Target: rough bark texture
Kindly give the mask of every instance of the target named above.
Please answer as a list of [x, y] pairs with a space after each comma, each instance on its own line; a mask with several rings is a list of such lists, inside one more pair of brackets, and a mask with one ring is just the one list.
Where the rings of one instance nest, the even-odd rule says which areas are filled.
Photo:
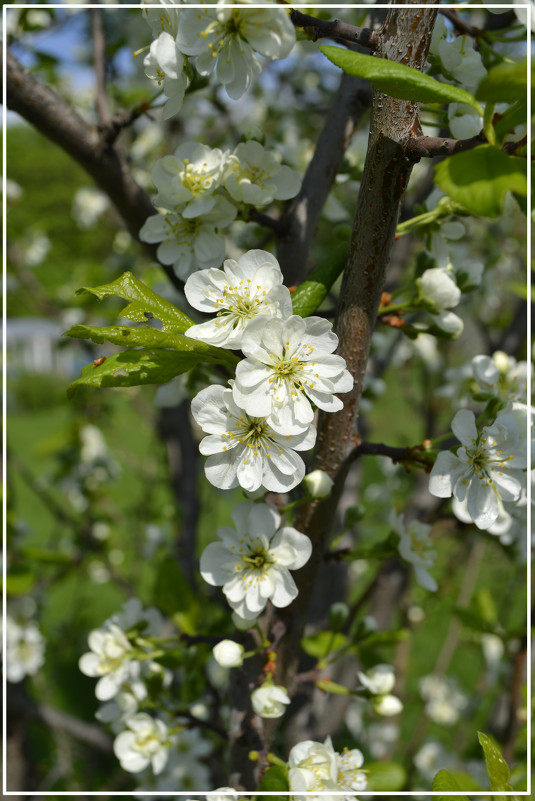
[[[313, 466], [324, 470], [336, 481], [332, 495], [325, 501], [311, 503], [301, 508], [294, 521], [294, 526], [311, 538], [314, 547], [313, 556], [305, 566], [293, 574], [299, 589], [299, 596], [289, 608], [269, 611], [262, 622], [268, 632], [284, 630], [277, 647], [275, 682], [294, 692], [300, 643], [325, 550], [332, 533], [332, 524], [349, 466], [349, 455], [360, 439], [357, 430], [358, 410], [371, 340], [397, 224], [401, 201], [414, 163], [405, 154], [404, 146], [409, 137], [420, 134], [418, 105], [388, 97], [374, 90], [368, 148], [341, 290], [335, 327], [340, 340], [338, 353], [344, 357], [355, 380], [353, 391], [344, 395], [344, 409], [335, 415], [321, 415], [318, 436], [318, 444]], [[378, 57], [399, 61], [417, 69], [424, 68], [437, 11], [433, 9], [401, 7], [390, 9], [383, 27]], [[232, 779], [245, 788], [253, 788], [250, 768], [239, 764], [239, 756], [234, 748]], [[264, 747], [268, 749], [279, 724], [279, 720], [264, 721]], [[250, 718], [246, 705], [242, 703], [244, 727]]]

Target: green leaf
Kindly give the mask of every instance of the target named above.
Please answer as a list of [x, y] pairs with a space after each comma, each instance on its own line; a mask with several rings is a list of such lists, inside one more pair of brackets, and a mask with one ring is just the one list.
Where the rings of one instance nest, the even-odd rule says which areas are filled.
[[503, 211], [505, 196], [508, 191], [515, 192], [522, 196], [527, 196], [527, 164], [525, 159], [513, 157], [490, 145], [482, 145], [471, 150], [446, 158], [435, 167], [435, 177], [437, 185], [454, 200], [462, 205], [473, 215], [484, 217], [498, 217]]
[[499, 749], [492, 739], [482, 732], [478, 732], [479, 743], [483, 749], [488, 777], [489, 777], [490, 789], [494, 791], [510, 791], [513, 789], [509, 783], [510, 775], [510, 770]]
[[337, 248], [332, 257], [325, 263], [312, 272], [307, 280], [300, 284], [292, 294], [293, 313], [302, 317], [307, 317], [313, 314], [323, 301], [343, 269], [347, 252], [347, 243]]
[[512, 103], [518, 100], [526, 100], [528, 88], [527, 59], [511, 63], [503, 62], [493, 67], [481, 81], [478, 86], [475, 95], [478, 100], [494, 103]]
[[318, 658], [323, 658], [329, 653], [336, 651], [345, 646], [349, 643], [349, 639], [344, 634], [338, 633], [333, 634], [331, 631], [323, 631], [310, 636], [304, 637], [301, 642], [301, 646], [304, 652], [313, 657]]
[[401, 764], [394, 762], [381, 762], [366, 763], [365, 768], [369, 771], [368, 782], [366, 788], [367, 791], [383, 791], [388, 792], [401, 790], [404, 786], [407, 778], [406, 772], [404, 768]]
[[67, 390], [67, 396], [71, 398], [80, 386], [107, 387], [125, 387], [149, 384], [162, 384], [190, 369], [203, 359], [202, 355], [194, 352], [179, 353], [169, 350], [141, 350], [127, 351], [115, 354], [106, 358], [104, 362], [98, 365], [91, 364], [82, 369], [80, 378], [73, 382]]
[[130, 272], [126, 272], [112, 283], [96, 287], [81, 287], [75, 294], [89, 293], [94, 295], [101, 300], [106, 296], [117, 296], [129, 301], [129, 305], [122, 310], [119, 317], [137, 322], [145, 322], [152, 316], [160, 320], [164, 331], [173, 331], [177, 333], [183, 333], [194, 323], [190, 318], [135, 277]]
[[[432, 786], [432, 791], [447, 792], [458, 792], [462, 790], [453, 776], [447, 771], [443, 769], [438, 772], [433, 781]], [[453, 796], [443, 795], [436, 796], [437, 801], [468, 801], [467, 797], [457, 795]]]
[[259, 801], [280, 801], [280, 797], [277, 793], [281, 791], [286, 792], [290, 789], [286, 770], [282, 766], [274, 765], [268, 768], [264, 773], [258, 785], [258, 790], [265, 791], [273, 791], [275, 795], [265, 795], [254, 797]]
[[334, 46], [323, 46], [318, 48], [336, 65], [342, 68], [346, 73], [367, 79], [378, 89], [388, 95], [408, 101], [428, 103], [444, 103], [454, 102], [467, 104], [472, 107], [482, 116], [483, 110], [479, 102], [469, 92], [453, 85], [441, 82], [415, 69], [400, 63], [358, 53]]
[[195, 353], [207, 360], [224, 361], [234, 364], [238, 363], [239, 359], [236, 355], [225, 349], [212, 346], [168, 330], [162, 330], [146, 326], [141, 327], [123, 326], [96, 327], [83, 325], [77, 325], [69, 328], [65, 335], [82, 339], [89, 339], [99, 344], [107, 340], [115, 345], [136, 347], [173, 349], [182, 353]]

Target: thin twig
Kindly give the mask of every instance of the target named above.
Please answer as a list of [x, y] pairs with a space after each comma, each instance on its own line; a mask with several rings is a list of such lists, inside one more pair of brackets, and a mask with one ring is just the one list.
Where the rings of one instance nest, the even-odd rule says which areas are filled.
[[354, 26], [339, 20], [323, 20], [293, 9], [290, 12], [290, 19], [296, 27], [304, 28], [316, 40], [322, 38], [328, 38], [360, 45], [370, 50], [374, 51], [378, 49], [381, 38], [380, 32], [372, 29]]
[[452, 22], [455, 30], [461, 34], [466, 34], [476, 39], [481, 38], [487, 40], [488, 38], [487, 32], [473, 25], [463, 19], [454, 11], [450, 9], [440, 9], [441, 14]]
[[439, 156], [448, 156], [469, 150], [488, 141], [482, 131], [471, 138], [459, 140], [455, 139], [442, 137], [424, 136], [410, 137], [405, 144], [405, 154], [412, 160], [417, 161], [422, 158], [431, 158]]
[[350, 463], [354, 461], [361, 455], [381, 455], [389, 457], [395, 463], [415, 462], [423, 465], [429, 467], [430, 465], [428, 457], [425, 452], [423, 445], [419, 445], [407, 447], [398, 447], [390, 446], [382, 443], [362, 442], [350, 452], [347, 458]]

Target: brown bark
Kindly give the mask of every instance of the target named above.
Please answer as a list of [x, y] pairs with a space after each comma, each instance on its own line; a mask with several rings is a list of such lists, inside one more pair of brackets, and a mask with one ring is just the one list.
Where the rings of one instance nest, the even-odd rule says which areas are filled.
[[[282, 625], [284, 633], [277, 647], [275, 683], [285, 685], [293, 693], [301, 639], [325, 550], [332, 533], [332, 525], [351, 459], [350, 455], [359, 442], [357, 427], [358, 411], [371, 340], [397, 224], [401, 201], [414, 163], [405, 154], [405, 144], [411, 136], [420, 134], [418, 105], [389, 97], [374, 90], [368, 148], [342, 285], [335, 327], [340, 340], [338, 353], [344, 357], [355, 380], [354, 389], [344, 396], [344, 408], [337, 414], [321, 415], [318, 436], [318, 444], [313, 467], [325, 470], [336, 482], [329, 499], [305, 505], [296, 516], [293, 526], [309, 535], [313, 543], [313, 555], [307, 564], [293, 575], [300, 591], [296, 601], [286, 609], [270, 611], [263, 622], [268, 632]], [[424, 68], [437, 11], [433, 9], [402, 7], [390, 8], [381, 33], [378, 56], [401, 62], [418, 69]], [[250, 786], [250, 769], [242, 765], [241, 776], [237, 758], [233, 763], [233, 779], [243, 782], [242, 786]], [[264, 745], [268, 749], [280, 721], [264, 721]], [[244, 723], [251, 714], [243, 707]]]

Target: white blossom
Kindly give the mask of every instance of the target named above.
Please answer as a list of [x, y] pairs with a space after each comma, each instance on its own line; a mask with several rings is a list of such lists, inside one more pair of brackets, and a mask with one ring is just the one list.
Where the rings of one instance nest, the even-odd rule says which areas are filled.
[[461, 297], [461, 292], [455, 282], [445, 270], [438, 267], [425, 270], [422, 276], [416, 279], [419, 294], [419, 298], [432, 313], [438, 313], [446, 309], [450, 309], [458, 305]]
[[252, 692], [251, 697], [251, 701], [254, 712], [262, 718], [278, 718], [284, 715], [286, 705], [291, 704], [285, 687], [271, 684], [265, 684]]
[[284, 434], [294, 434], [305, 430], [313, 420], [314, 414], [311, 402], [324, 411], [335, 412], [343, 408], [343, 403], [333, 393], [349, 391], [353, 385], [353, 378], [345, 368], [345, 359], [332, 353], [339, 342], [328, 320], [317, 317], [304, 318], [294, 315], [285, 320], [273, 319], [268, 320], [256, 319], [249, 324], [247, 341], [243, 343], [242, 349], [246, 358], [237, 365], [233, 393], [235, 402], [249, 414], [265, 417], [274, 429]]
[[310, 496], [315, 499], [320, 499], [328, 497], [330, 495], [334, 482], [325, 471], [318, 469], [306, 474], [303, 481]]
[[425, 708], [426, 713], [434, 722], [444, 725], [451, 726], [457, 723], [461, 713], [467, 706], [468, 700], [465, 694], [461, 691], [453, 678], [432, 674], [421, 679], [419, 683], [421, 696], [426, 701]]
[[450, 130], [453, 137], [457, 139], [466, 139], [471, 138], [479, 134], [483, 126], [483, 119], [473, 107], [466, 104], [454, 103], [450, 103], [448, 107], [448, 118]]
[[391, 694], [388, 693], [383, 695], [379, 695], [372, 697], [371, 702], [373, 709], [378, 715], [387, 716], [393, 716], [399, 714], [403, 708], [403, 704], [399, 698]]
[[[80, 657], [79, 664], [80, 671], [89, 677], [99, 677], [95, 690], [96, 697], [101, 701], [108, 701], [118, 694], [126, 686], [138, 699], [142, 699], [145, 694], [140, 684], [141, 664], [136, 658], [136, 652], [126, 633], [134, 628], [138, 628], [144, 635], [156, 635], [160, 633], [162, 622], [161, 614], [155, 609], [143, 609], [140, 600], [132, 597], [123, 606], [122, 610], [104, 623], [101, 628], [91, 631], [88, 637], [90, 651]], [[148, 667], [144, 661], [144, 669]]]
[[285, 165], [280, 164], [274, 153], [265, 150], [259, 142], [251, 140], [239, 144], [234, 151], [233, 155], [229, 157], [224, 185], [231, 196], [236, 201], [257, 206], [265, 205], [275, 200], [286, 200], [295, 196], [299, 192], [301, 184], [301, 178], [298, 172]]
[[219, 385], [212, 385], [202, 390], [194, 397], [191, 408], [194, 419], [208, 435], [199, 444], [200, 452], [208, 457], [205, 466], [205, 473], [210, 483], [222, 489], [229, 489], [240, 486], [250, 493], [262, 487], [273, 492], [286, 492], [293, 488], [303, 479], [305, 468], [303, 460], [295, 451], [308, 450], [314, 446], [317, 431], [312, 424], [298, 434], [284, 435], [274, 430], [268, 423], [265, 417], [251, 417], [234, 402], [232, 391]]
[[492, 356], [480, 355], [474, 356], [471, 363], [474, 378], [482, 390], [499, 398], [505, 402], [512, 401], [519, 401], [525, 403], [527, 399], [528, 364], [524, 361], [517, 362], [515, 358], [501, 351], [496, 351]]
[[22, 623], [16, 622], [10, 615], [6, 615], [5, 622], [5, 637], [6, 641], [5, 664], [5, 674], [8, 681], [14, 683], [22, 681], [25, 676], [32, 676], [36, 674], [45, 662], [45, 640], [35, 624], [26, 622]]
[[430, 591], [436, 591], [438, 586], [436, 581], [427, 570], [434, 565], [435, 553], [429, 535], [431, 526], [416, 520], [411, 521], [408, 525], [404, 525], [404, 514], [397, 515], [393, 509], [388, 520], [400, 539], [398, 546], [401, 557], [413, 566], [416, 579], [421, 586]]
[[92, 630], [87, 638], [91, 650], [80, 658], [79, 665], [81, 672], [90, 677], [100, 677], [95, 689], [96, 697], [102, 701], [107, 701], [118, 693], [122, 685], [138, 678], [139, 672], [139, 662], [133, 658], [133, 646], [119, 626], [109, 621], [105, 629]]
[[371, 695], [371, 703], [373, 708], [376, 713], [384, 716], [391, 716], [399, 713], [403, 707], [402, 702], [390, 692], [393, 688], [395, 683], [395, 676], [393, 668], [387, 664], [378, 664], [364, 672], [360, 671], [357, 674], [361, 683]]
[[143, 61], [146, 76], [157, 82], [158, 86], [162, 86], [163, 92], [168, 99], [163, 108], [163, 118], [168, 119], [180, 111], [189, 81], [184, 70], [184, 57], [178, 48], [174, 37], [169, 33], [164, 31], [151, 43], [149, 51]]
[[242, 340], [252, 319], [260, 316], [264, 318], [286, 318], [292, 315], [292, 304], [289, 289], [282, 284], [283, 277], [278, 262], [272, 254], [262, 250], [250, 250], [237, 259], [226, 259], [222, 268], [195, 272], [187, 280], [184, 290], [190, 306], [206, 313], [216, 313], [216, 318], [207, 322], [193, 326], [186, 332], [187, 336], [222, 347], [241, 348]]
[[220, 186], [226, 161], [226, 153], [216, 148], [212, 148], [197, 142], [185, 142], [178, 147], [173, 155], [169, 155], [157, 160], [152, 170], [152, 179], [158, 191], [153, 204], [172, 210], [181, 205], [181, 215], [187, 219], [205, 215], [214, 208], [216, 201], [215, 190]]
[[89, 229], [94, 228], [99, 218], [109, 208], [109, 200], [106, 194], [95, 187], [81, 187], [76, 192], [73, 199], [72, 210], [72, 215], [79, 227], [83, 229]]
[[360, 769], [363, 763], [362, 753], [357, 749], [345, 750], [343, 754], [338, 754], [334, 749], [329, 736], [324, 743], [306, 741], [299, 743], [292, 748], [289, 755], [288, 770], [289, 785], [296, 801], [321, 801], [334, 801], [334, 797], [326, 795], [303, 795], [307, 793], [323, 793], [330, 791], [336, 792], [345, 791], [352, 793], [365, 789], [367, 781], [365, 772]]
[[478, 433], [473, 412], [463, 409], [459, 410], [452, 421], [452, 431], [462, 444], [455, 454], [448, 450], [439, 453], [430, 475], [429, 488], [431, 494], [441, 497], [453, 496], [459, 501], [467, 500], [467, 510], [476, 526], [481, 529], [488, 529], [497, 519], [503, 501], [509, 502], [518, 500], [522, 490], [526, 465], [526, 426], [525, 419], [526, 409], [519, 403], [500, 410], [492, 426], [486, 426]]
[[227, 668], [240, 667], [243, 663], [244, 646], [229, 639], [224, 639], [218, 643], [212, 650], [213, 656], [220, 666]]
[[212, 543], [203, 551], [200, 564], [201, 574], [208, 583], [215, 586], [223, 585], [223, 590], [232, 609], [247, 620], [259, 615], [269, 599], [276, 607], [286, 607], [295, 599], [298, 593], [295, 583], [289, 571], [301, 568], [309, 559], [312, 549], [311, 542], [307, 536], [290, 527], [278, 529], [281, 520], [279, 514], [270, 506], [246, 501], [235, 506], [232, 512], [232, 518], [236, 528], [224, 527], [219, 529], [217, 533], [221, 541]]
[[184, 217], [180, 209], [162, 214], [157, 214], [148, 218], [141, 229], [139, 235], [141, 241], [152, 243], [161, 243], [157, 250], [157, 257], [162, 264], [172, 265], [177, 276], [184, 280], [195, 270], [219, 267], [225, 258], [225, 240], [216, 233], [216, 228], [226, 227], [236, 218], [237, 210], [231, 203], [221, 196], [217, 196], [212, 210], [201, 217], [191, 218]]
[[395, 682], [395, 675], [394, 670], [389, 664], [378, 664], [364, 672], [360, 671], [357, 674], [361, 683], [368, 691], [374, 695], [383, 695], [388, 693], [393, 689]]
[[166, 32], [175, 37], [178, 31], [178, 23], [180, 11], [173, 3], [168, 0], [143, 0], [143, 16], [150, 27], [154, 38], [158, 37], [162, 32]]
[[186, 9], [181, 13], [176, 44], [185, 55], [196, 56], [196, 67], [201, 75], [209, 75], [214, 71], [218, 81], [224, 85], [229, 96], [233, 99], [239, 99], [249, 87], [254, 73], [260, 73], [261, 65], [255, 51], [271, 59], [285, 58], [290, 52], [295, 42], [295, 30], [285, 9], [231, 8], [219, 3], [218, 8], [202, 9]]
[[170, 742], [168, 729], [164, 722], [145, 713], [137, 713], [125, 721], [127, 728], [114, 739], [113, 750], [119, 760], [122, 768], [126, 771], [136, 774], [151, 764], [154, 774], [159, 774], [164, 768], [167, 761]]

